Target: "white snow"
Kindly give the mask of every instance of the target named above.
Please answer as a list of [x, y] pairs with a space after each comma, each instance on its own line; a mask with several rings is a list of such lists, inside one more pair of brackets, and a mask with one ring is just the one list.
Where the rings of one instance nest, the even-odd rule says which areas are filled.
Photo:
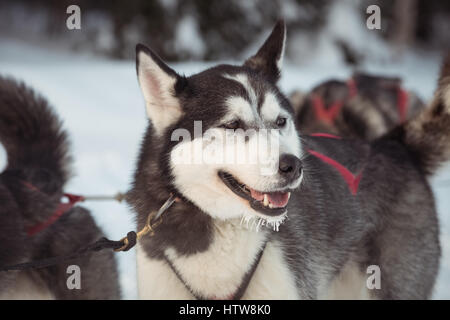
[[[137, 83], [134, 63], [112, 61], [102, 58], [82, 56], [59, 52], [10, 40], [0, 39], [0, 75], [10, 75], [25, 81], [48, 99], [62, 118], [71, 136], [75, 175], [67, 187], [67, 191], [84, 195], [111, 194], [128, 189], [132, 175], [139, 146], [146, 124], [144, 103]], [[405, 78], [405, 86], [415, 90], [425, 98], [430, 98], [435, 87], [439, 66], [439, 60], [437, 56], [411, 54], [396, 64], [373, 63], [364, 67], [368, 71], [399, 75]], [[443, 252], [440, 275], [436, 287], [434, 298], [441, 299], [450, 298], [450, 202], [448, 195], [450, 188], [450, 169], [446, 168], [433, 182], [441, 224], [441, 236]], [[300, 66], [290, 63], [285, 64], [281, 84], [282, 89], [287, 93], [296, 88], [307, 90], [320, 81], [331, 77], [346, 78], [353, 72], [336, 60], [332, 63], [323, 64], [320, 60], [312, 59]], [[99, 225], [105, 230], [107, 237], [114, 239], [120, 239], [129, 231], [134, 229], [134, 214], [125, 205], [111, 202], [87, 202], [82, 204], [90, 209]], [[137, 298], [136, 291], [135, 250], [116, 254], [120, 267], [120, 278], [125, 299]], [[188, 75], [208, 67], [208, 62], [177, 64], [171, 65], [177, 70]], [[0, 169], [5, 165], [5, 156], [0, 149]]]

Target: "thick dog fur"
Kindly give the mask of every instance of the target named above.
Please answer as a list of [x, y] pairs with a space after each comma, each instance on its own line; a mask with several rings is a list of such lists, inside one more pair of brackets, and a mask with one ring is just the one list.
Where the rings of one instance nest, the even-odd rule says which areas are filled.
[[415, 159], [427, 174], [432, 174], [440, 167], [441, 163], [448, 160], [450, 156], [450, 64], [450, 54], [448, 54], [443, 65], [439, 81], [439, 85], [430, 107], [418, 116], [392, 132], [391, 137], [399, 139], [413, 154]]
[[[242, 299], [325, 299], [329, 298], [392, 299], [424, 299], [430, 297], [436, 277], [440, 260], [439, 229], [433, 195], [427, 180], [430, 174], [450, 157], [450, 117], [449, 58], [443, 72], [435, 101], [429, 109], [385, 135], [371, 142], [300, 135], [294, 129], [295, 114], [288, 101], [275, 85], [280, 74], [285, 38], [284, 24], [279, 22], [258, 53], [241, 66], [220, 65], [189, 77], [181, 76], [171, 69], [154, 53], [143, 45], [137, 45], [137, 70], [149, 117], [149, 125], [143, 140], [132, 187], [127, 200], [136, 212], [138, 228], [142, 228], [149, 213], [159, 209], [172, 192], [180, 198], [165, 214], [153, 237], [144, 237], [138, 247], [138, 281], [140, 297], [144, 299], [192, 299], [196, 297], [220, 299], [232, 298], [266, 242], [264, 253]], [[190, 146], [202, 146], [198, 139], [181, 142], [172, 140], [175, 129], [183, 128], [193, 135], [193, 121], [203, 121], [202, 133], [210, 129], [223, 133], [227, 127], [255, 128], [275, 128], [275, 118], [280, 132], [280, 154], [301, 160], [302, 175], [295, 175], [289, 180], [283, 179], [280, 158], [280, 171], [264, 178], [253, 167], [239, 164], [181, 164], [173, 160], [175, 153]], [[270, 214], [233, 192], [219, 175], [224, 170], [247, 186], [265, 193], [288, 188], [293, 190], [285, 213]], [[354, 175], [361, 177], [360, 183], [351, 189], [337, 169], [312, 153], [324, 155], [339, 163]], [[369, 289], [366, 284], [368, 268], [373, 265], [379, 266], [381, 274], [381, 288]], [[250, 136], [242, 146], [249, 144], [254, 139]], [[280, 117], [287, 121], [278, 126]], [[261, 226], [261, 220], [271, 227]], [[278, 232], [271, 229], [279, 226]]]
[[[7, 167], [0, 175], [0, 266], [4, 266], [69, 254], [83, 246], [99, 239], [103, 234], [87, 210], [80, 207], [74, 207], [57, 221], [42, 231], [32, 236], [28, 236], [25, 231], [27, 227], [46, 221], [54, 212], [63, 193], [63, 187], [70, 175], [67, 134], [61, 127], [61, 123], [44, 99], [25, 86], [13, 80], [0, 77], [0, 141], [6, 150], [8, 162]], [[86, 255], [77, 259], [47, 268], [20, 272], [12, 271], [0, 273], [0, 299], [118, 299], [120, 294], [116, 264], [112, 252], [100, 252]], [[81, 289], [68, 290], [66, 283], [68, 275], [66, 271], [68, 266], [74, 264], [81, 268]], [[37, 188], [26, 187], [25, 182]]]
[[[356, 96], [351, 96], [350, 88], [346, 81], [332, 79], [318, 85], [307, 94], [303, 94], [299, 91], [294, 91], [289, 98], [291, 103], [296, 111], [298, 124], [302, 129], [302, 133], [308, 134], [318, 132], [323, 132], [338, 135], [349, 138], [358, 138], [366, 140], [372, 140], [381, 136], [391, 130], [403, 121], [399, 112], [399, 90], [402, 84], [400, 78], [380, 76], [357, 72], [351, 78], [356, 89]], [[343, 105], [333, 122], [329, 124], [316, 117], [312, 99], [313, 95], [317, 95], [323, 99], [324, 106], [328, 111], [334, 103], [341, 101]], [[421, 99], [412, 91], [403, 91], [407, 94], [405, 119], [410, 119], [417, 115], [425, 106]]]

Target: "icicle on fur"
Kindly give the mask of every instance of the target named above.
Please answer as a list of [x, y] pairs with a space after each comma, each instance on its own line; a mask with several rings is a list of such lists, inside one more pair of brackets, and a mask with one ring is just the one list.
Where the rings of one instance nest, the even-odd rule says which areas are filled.
[[277, 217], [262, 217], [249, 214], [246, 214], [242, 216], [240, 224], [241, 226], [246, 228], [251, 231], [260, 232], [261, 228], [265, 226], [272, 229], [278, 233], [280, 225], [287, 219], [287, 213]]

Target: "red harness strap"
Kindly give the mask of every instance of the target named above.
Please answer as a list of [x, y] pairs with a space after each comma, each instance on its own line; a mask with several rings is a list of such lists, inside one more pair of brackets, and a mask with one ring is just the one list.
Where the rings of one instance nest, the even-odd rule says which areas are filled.
[[[47, 220], [26, 228], [27, 235], [32, 236], [42, 231], [57, 221], [63, 214], [67, 212], [72, 208], [79, 202], [81, 202], [86, 199], [82, 196], [66, 193], [64, 195], [68, 200], [67, 204], [62, 202], [58, 204], [58, 206], [54, 212]], [[23, 184], [32, 190], [40, 192], [40, 189], [28, 182], [24, 181]]]
[[[311, 94], [311, 100], [314, 108], [316, 119], [317, 119], [328, 124], [332, 125], [344, 104], [344, 101], [338, 100], [332, 103], [330, 107], [326, 108], [323, 100], [320, 96], [316, 94]], [[355, 80], [351, 77], [346, 83], [348, 90], [348, 99], [350, 99], [357, 95], [358, 92]]]
[[316, 119], [328, 124], [333, 124], [343, 105], [343, 101], [337, 101], [332, 104], [328, 109], [326, 108], [323, 100], [320, 96], [316, 94], [312, 94], [311, 98], [315, 113]]
[[350, 190], [353, 195], [357, 195], [356, 194], [358, 190], [359, 183], [362, 177], [362, 172], [356, 175], [354, 175], [346, 168], [341, 164], [334, 160], [320, 153], [313, 150], [308, 150], [309, 153], [317, 157], [318, 158], [334, 167], [341, 175], [347, 184]]
[[399, 120], [402, 124], [405, 120], [406, 122], [408, 108], [409, 104], [409, 97], [408, 92], [403, 89], [399, 86], [397, 93], [397, 108], [399, 116]]
[[314, 134], [310, 134], [310, 136], [317, 137], [322, 137], [336, 139], [343, 139], [340, 137], [332, 134], [324, 133], [312, 133]]
[[[344, 180], [347, 184], [352, 194], [352, 195], [356, 195], [362, 175], [362, 171], [355, 175], [353, 174], [346, 168], [341, 164], [335, 160], [328, 157], [314, 150], [308, 149], [307, 151], [312, 155], [320, 159], [324, 162], [332, 166], [340, 173]], [[341, 137], [336, 136], [324, 133], [315, 133], [310, 136], [330, 138], [335, 139], [341, 139]]]

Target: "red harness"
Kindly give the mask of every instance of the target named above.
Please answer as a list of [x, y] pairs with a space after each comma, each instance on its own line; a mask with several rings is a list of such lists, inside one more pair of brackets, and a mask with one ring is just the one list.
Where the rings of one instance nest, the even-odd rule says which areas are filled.
[[397, 92], [397, 110], [399, 115], [399, 119], [400, 123], [406, 121], [409, 103], [409, 97], [408, 92], [403, 89], [400, 87], [398, 87]]
[[[318, 158], [324, 162], [334, 167], [340, 174], [348, 186], [352, 195], [356, 195], [358, 190], [359, 184], [362, 177], [363, 170], [356, 175], [352, 173], [346, 168], [341, 164], [335, 160], [328, 157], [318, 152], [311, 149], [306, 150], [312, 155]], [[310, 135], [316, 137], [321, 137], [335, 139], [342, 139], [341, 137], [325, 133], [315, 133]]]
[[[42, 231], [57, 221], [63, 214], [67, 212], [72, 208], [79, 202], [81, 202], [86, 199], [82, 196], [66, 193], [64, 193], [64, 197], [68, 198], [68, 202], [59, 202], [58, 206], [54, 212], [47, 220], [26, 228], [27, 235], [32, 236]], [[24, 181], [23, 184], [28, 188], [34, 191], [41, 192], [41, 190], [35, 186], [28, 182]]]
[[[330, 125], [334, 124], [335, 120], [337, 116], [340, 112], [345, 102], [344, 100], [338, 100], [332, 103], [330, 107], [326, 108], [325, 104], [322, 97], [320, 95], [313, 93], [311, 96], [311, 100], [314, 108], [314, 112], [317, 120], [321, 121]], [[346, 83], [348, 90], [349, 94], [347, 99], [350, 99], [357, 95], [358, 92], [356, 84], [353, 78], [350, 78]]]
[[[348, 91], [348, 97], [344, 100], [338, 100], [334, 102], [327, 108], [326, 107], [322, 97], [319, 95], [314, 93], [310, 95], [311, 101], [313, 106], [316, 119], [329, 125], [333, 125], [337, 116], [340, 112], [345, 102], [353, 98], [358, 94], [358, 90], [356, 82], [353, 78], [350, 78], [346, 83]], [[406, 119], [408, 108], [409, 97], [407, 92], [399, 86], [397, 89], [397, 110], [399, 117], [399, 122], [401, 123], [405, 121]]]

